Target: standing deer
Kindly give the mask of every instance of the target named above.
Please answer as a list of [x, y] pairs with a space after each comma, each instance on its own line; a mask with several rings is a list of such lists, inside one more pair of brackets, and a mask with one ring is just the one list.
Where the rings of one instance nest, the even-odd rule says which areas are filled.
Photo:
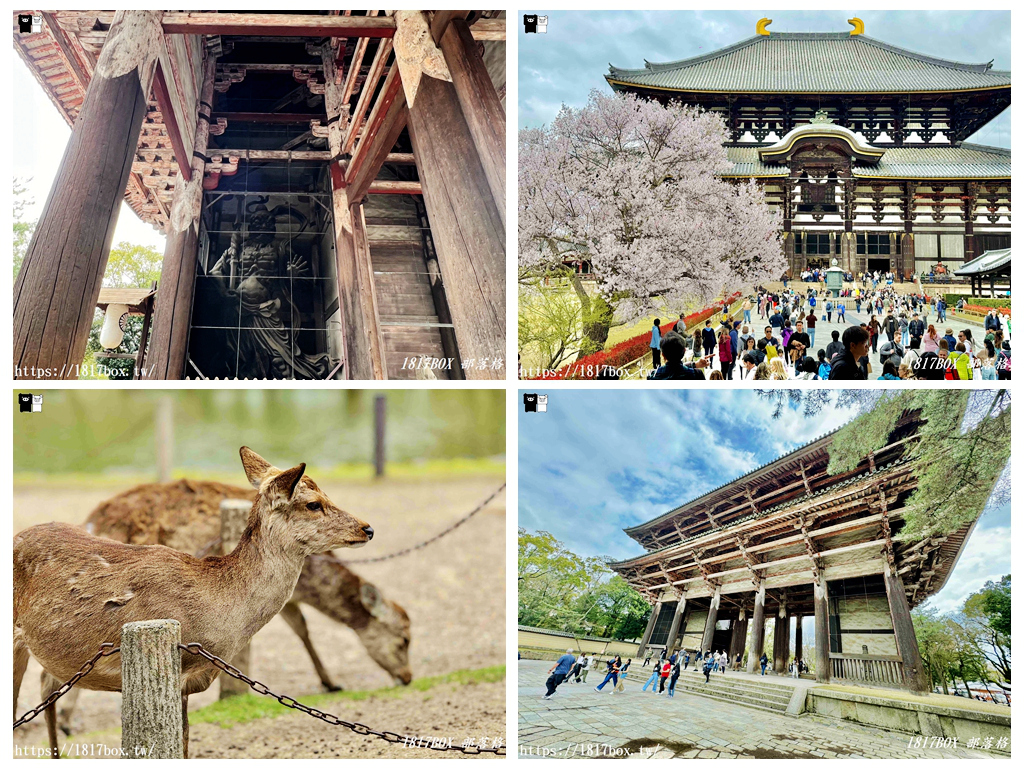
[[[336, 548], [363, 546], [374, 536], [371, 526], [336, 507], [305, 473], [305, 463], [282, 472], [245, 446], [239, 452], [248, 481], [258, 490], [243, 535], [231, 554], [200, 559], [161, 545], [131, 545], [100, 538], [71, 525], [56, 523], [33, 526], [14, 537], [14, 707], [30, 653], [56, 680], [67, 680], [105, 642], [118, 642], [124, 623], [156, 619], [174, 619], [180, 622], [182, 643], [199, 642], [210, 653], [229, 660], [284, 606], [294, 591], [306, 557]], [[206, 690], [220, 672], [205, 660], [185, 653], [181, 661], [183, 748], [188, 755], [188, 695]], [[119, 691], [121, 687], [120, 659], [105, 656], [78, 685], [91, 690]], [[44, 712], [53, 756], [58, 756], [55, 703]]]

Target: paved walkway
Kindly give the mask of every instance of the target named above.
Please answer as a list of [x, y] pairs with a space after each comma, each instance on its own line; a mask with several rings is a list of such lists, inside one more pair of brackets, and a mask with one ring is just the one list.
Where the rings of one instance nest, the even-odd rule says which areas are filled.
[[[1006, 755], [980, 749], [909, 748], [910, 735], [876, 729], [811, 714], [797, 718], [744, 707], [678, 690], [673, 698], [639, 691], [649, 672], [627, 677], [625, 693], [610, 695], [593, 690], [603, 677], [592, 672], [587, 684], [563, 683], [551, 699], [543, 700], [550, 661], [519, 660], [519, 757], [569, 758], [574, 757], [695, 758], [998, 758]], [[784, 682], [784, 678], [771, 678], [773, 682]]]

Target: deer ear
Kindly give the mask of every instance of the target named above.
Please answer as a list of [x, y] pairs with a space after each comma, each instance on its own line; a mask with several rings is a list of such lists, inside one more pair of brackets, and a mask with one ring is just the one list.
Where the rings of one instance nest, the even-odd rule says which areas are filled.
[[272, 467], [267, 461], [247, 447], [244, 446], [240, 448], [240, 455], [243, 468], [250, 483], [254, 488], [259, 489], [263, 480]]
[[306, 465], [303, 463], [295, 467], [281, 472], [274, 480], [272, 485], [283, 497], [286, 500], [290, 500], [298, 483], [304, 474]]
[[364, 607], [370, 614], [376, 618], [380, 618], [386, 609], [386, 605], [380, 591], [373, 584], [367, 583], [363, 583], [360, 588], [360, 601]]

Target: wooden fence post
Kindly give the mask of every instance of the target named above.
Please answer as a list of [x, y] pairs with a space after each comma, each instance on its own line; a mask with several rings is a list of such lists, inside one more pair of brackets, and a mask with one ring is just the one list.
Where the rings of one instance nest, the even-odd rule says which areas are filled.
[[122, 739], [123, 757], [134, 759], [183, 758], [183, 738], [181, 680], [180, 623], [175, 620], [152, 620], [125, 624], [122, 628], [120, 651], [122, 667]]
[[[235, 499], [225, 499], [220, 502], [222, 552], [226, 554], [233, 551], [245, 530], [252, 505], [250, 501]], [[251, 692], [251, 690], [246, 684], [222, 673], [220, 677], [220, 699]], [[250, 646], [248, 642], [230, 661], [231, 665], [248, 675], [250, 662]]]
[[384, 395], [375, 396], [374, 423], [374, 445], [375, 449], [374, 453], [375, 475], [378, 478], [383, 477], [385, 470], [385, 429], [386, 407], [386, 399]]

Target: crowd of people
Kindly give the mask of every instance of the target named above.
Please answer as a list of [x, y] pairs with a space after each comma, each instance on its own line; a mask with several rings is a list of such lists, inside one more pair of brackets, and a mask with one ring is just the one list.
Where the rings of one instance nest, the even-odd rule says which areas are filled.
[[[1010, 316], [991, 308], [983, 320], [984, 336], [978, 339], [968, 326], [955, 331], [952, 317], [965, 306], [961, 299], [952, 310], [941, 297], [897, 293], [890, 283], [873, 280], [871, 288], [843, 288], [836, 297], [810, 287], [804, 294], [790, 288], [775, 292], [762, 289], [742, 302], [742, 320], [725, 312], [716, 323], [709, 319], [691, 335], [675, 330], [662, 334], [659, 319], [653, 322], [651, 345], [654, 369], [648, 377], [652, 380], [675, 379], [826, 380], [920, 380], [1009, 379], [1011, 369]], [[831, 339], [818, 348], [816, 334], [820, 322], [850, 326], [842, 332], [831, 330]], [[848, 308], [869, 319], [847, 321]], [[879, 370], [874, 370], [868, 351], [878, 356]]]
[[[641, 692], [647, 692], [648, 688], [657, 695], [667, 694], [672, 698], [679, 677], [692, 666], [693, 671], [704, 675], [705, 682], [709, 684], [712, 674], [725, 674], [727, 669], [738, 670], [742, 668], [742, 652], [732, 660], [725, 650], [717, 651], [675, 651], [669, 656], [664, 648], [658, 660], [652, 663], [653, 651], [648, 653], [640, 669], [651, 666], [650, 674], [641, 688]], [[597, 669], [604, 673], [604, 679], [594, 687], [594, 691], [601, 692], [610, 684], [609, 694], [624, 693], [626, 680], [630, 675], [631, 658], [624, 662], [619, 654], [603, 661], [597, 656], [581, 652], [577, 659], [574, 650], [569, 648], [549, 670], [544, 699], [550, 699], [563, 682], [574, 684], [586, 684], [590, 669]], [[796, 676], [809, 670], [802, 660], [793, 659], [789, 666], [790, 673]], [[759, 659], [761, 675], [765, 675], [770, 663], [766, 653], [762, 653]], [[635, 678], [639, 681], [647, 671]]]

